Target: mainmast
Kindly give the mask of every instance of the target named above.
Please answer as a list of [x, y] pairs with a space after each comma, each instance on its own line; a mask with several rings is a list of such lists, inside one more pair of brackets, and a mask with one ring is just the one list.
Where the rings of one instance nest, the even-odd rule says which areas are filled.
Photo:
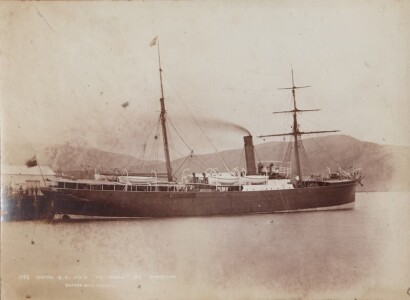
[[160, 79], [161, 95], [160, 102], [161, 106], [161, 110], [160, 117], [163, 137], [164, 149], [165, 158], [166, 162], [167, 174], [168, 181], [171, 182], [173, 181], [172, 171], [170, 159], [168, 141], [166, 123], [166, 112], [164, 100], [164, 93], [163, 89], [162, 72], [160, 54], [159, 43], [156, 37], [154, 40], [157, 45], [158, 58], [159, 68]]
[[299, 137], [305, 134], [324, 133], [337, 132], [340, 130], [321, 131], [317, 131], [303, 132], [299, 130], [299, 125], [297, 119], [297, 114], [301, 112], [319, 111], [319, 109], [301, 110], [297, 108], [295, 90], [298, 89], [310, 87], [311, 86], [295, 86], [294, 80], [293, 69], [292, 70], [292, 87], [282, 88], [278, 89], [292, 89], [293, 105], [293, 109], [289, 111], [283, 111], [273, 112], [273, 114], [282, 113], [292, 113], [293, 117], [293, 121], [292, 132], [290, 133], [277, 134], [257, 136], [260, 138], [280, 136], [289, 136], [289, 135], [293, 136], [294, 141], [295, 157], [298, 178], [297, 182], [299, 187], [303, 186], [303, 177], [300, 157], [299, 150]]

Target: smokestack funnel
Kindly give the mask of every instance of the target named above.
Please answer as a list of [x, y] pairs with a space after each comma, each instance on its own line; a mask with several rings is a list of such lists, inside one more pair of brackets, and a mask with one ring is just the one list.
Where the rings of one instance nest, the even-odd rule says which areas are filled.
[[256, 165], [254, 148], [252, 135], [248, 135], [250, 136], [244, 136], [245, 158], [246, 160], [247, 175], [256, 175]]

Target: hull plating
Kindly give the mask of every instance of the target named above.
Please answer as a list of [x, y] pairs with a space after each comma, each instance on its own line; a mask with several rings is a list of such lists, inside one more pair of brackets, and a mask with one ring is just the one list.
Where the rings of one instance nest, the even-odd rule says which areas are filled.
[[62, 189], [57, 191], [51, 190], [44, 190], [43, 192], [51, 203], [52, 213], [59, 214], [110, 217], [167, 217], [190, 216], [223, 215], [230, 215], [302, 211], [347, 208], [354, 208], [355, 196], [355, 182], [345, 184], [297, 189], [266, 191], [232, 192], [141, 192], [119, 191], [107, 191]]

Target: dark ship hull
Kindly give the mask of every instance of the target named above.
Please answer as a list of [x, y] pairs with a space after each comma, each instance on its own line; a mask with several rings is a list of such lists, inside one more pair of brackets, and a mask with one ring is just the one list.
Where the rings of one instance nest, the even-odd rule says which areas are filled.
[[297, 176], [293, 176], [289, 161], [288, 166], [272, 162], [267, 166], [259, 162], [257, 171], [252, 135], [244, 136], [246, 170], [235, 172], [222, 163], [227, 172], [221, 173], [211, 168], [203, 173], [194, 173], [190, 176], [185, 174], [185, 169], [182, 173], [182, 183], [176, 183], [172, 169], [169, 150], [166, 121], [166, 113], [162, 81], [162, 71], [158, 47], [158, 57], [161, 85], [161, 96], [160, 101], [161, 109], [160, 118], [164, 147], [164, 152], [167, 174], [167, 182], [160, 182], [157, 177], [135, 176], [118, 176], [118, 182], [95, 180], [90, 182], [74, 181], [58, 181], [56, 186], [41, 190], [50, 203], [50, 217], [56, 214], [105, 217], [181, 217], [267, 213], [353, 208], [355, 200], [355, 187], [358, 182], [357, 174], [341, 174], [336, 179], [311, 176], [308, 182], [303, 176], [299, 152], [302, 150], [300, 137], [305, 134], [336, 132], [335, 130], [301, 132], [297, 120], [297, 113], [314, 110], [300, 110], [296, 108], [295, 90], [302, 87], [295, 86], [292, 73], [292, 87], [284, 89], [291, 89], [293, 98], [293, 110], [274, 113], [291, 113], [293, 117], [292, 133], [258, 136], [262, 138], [277, 136], [293, 136]]
[[84, 190], [72, 189], [47, 189], [41, 190], [50, 202], [50, 217], [56, 214], [67, 215], [109, 217], [145, 217], [149, 218], [162, 217], [184, 217], [222, 215], [234, 215], [264, 213], [287, 212], [317, 210], [342, 209], [354, 208], [356, 181], [350, 181], [343, 183], [333, 184], [325, 186], [265, 191], [235, 191], [219, 192], [213, 191], [195, 192], [119, 191]]

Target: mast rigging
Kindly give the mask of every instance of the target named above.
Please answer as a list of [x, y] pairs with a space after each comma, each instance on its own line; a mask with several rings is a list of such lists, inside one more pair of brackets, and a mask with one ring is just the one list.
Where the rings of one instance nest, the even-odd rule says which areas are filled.
[[315, 131], [309, 131], [307, 132], [299, 131], [299, 125], [297, 119], [297, 113], [314, 111], [318, 111], [321, 109], [315, 109], [301, 110], [297, 108], [296, 102], [296, 98], [295, 93], [296, 89], [311, 87], [312, 86], [295, 86], [294, 80], [293, 67], [291, 71], [292, 75], [292, 86], [284, 88], [278, 88], [281, 90], [285, 89], [288, 90], [292, 90], [293, 105], [293, 109], [288, 111], [281, 111], [273, 112], [273, 114], [284, 113], [292, 113], [293, 117], [293, 121], [292, 132], [288, 133], [277, 134], [263, 135], [257, 137], [262, 138], [280, 136], [293, 136], [294, 140], [295, 157], [297, 170], [297, 174], [298, 178], [297, 181], [299, 187], [303, 186], [302, 169], [299, 151], [299, 140], [298, 140], [300, 136], [305, 134], [324, 133], [339, 132], [339, 130]]

